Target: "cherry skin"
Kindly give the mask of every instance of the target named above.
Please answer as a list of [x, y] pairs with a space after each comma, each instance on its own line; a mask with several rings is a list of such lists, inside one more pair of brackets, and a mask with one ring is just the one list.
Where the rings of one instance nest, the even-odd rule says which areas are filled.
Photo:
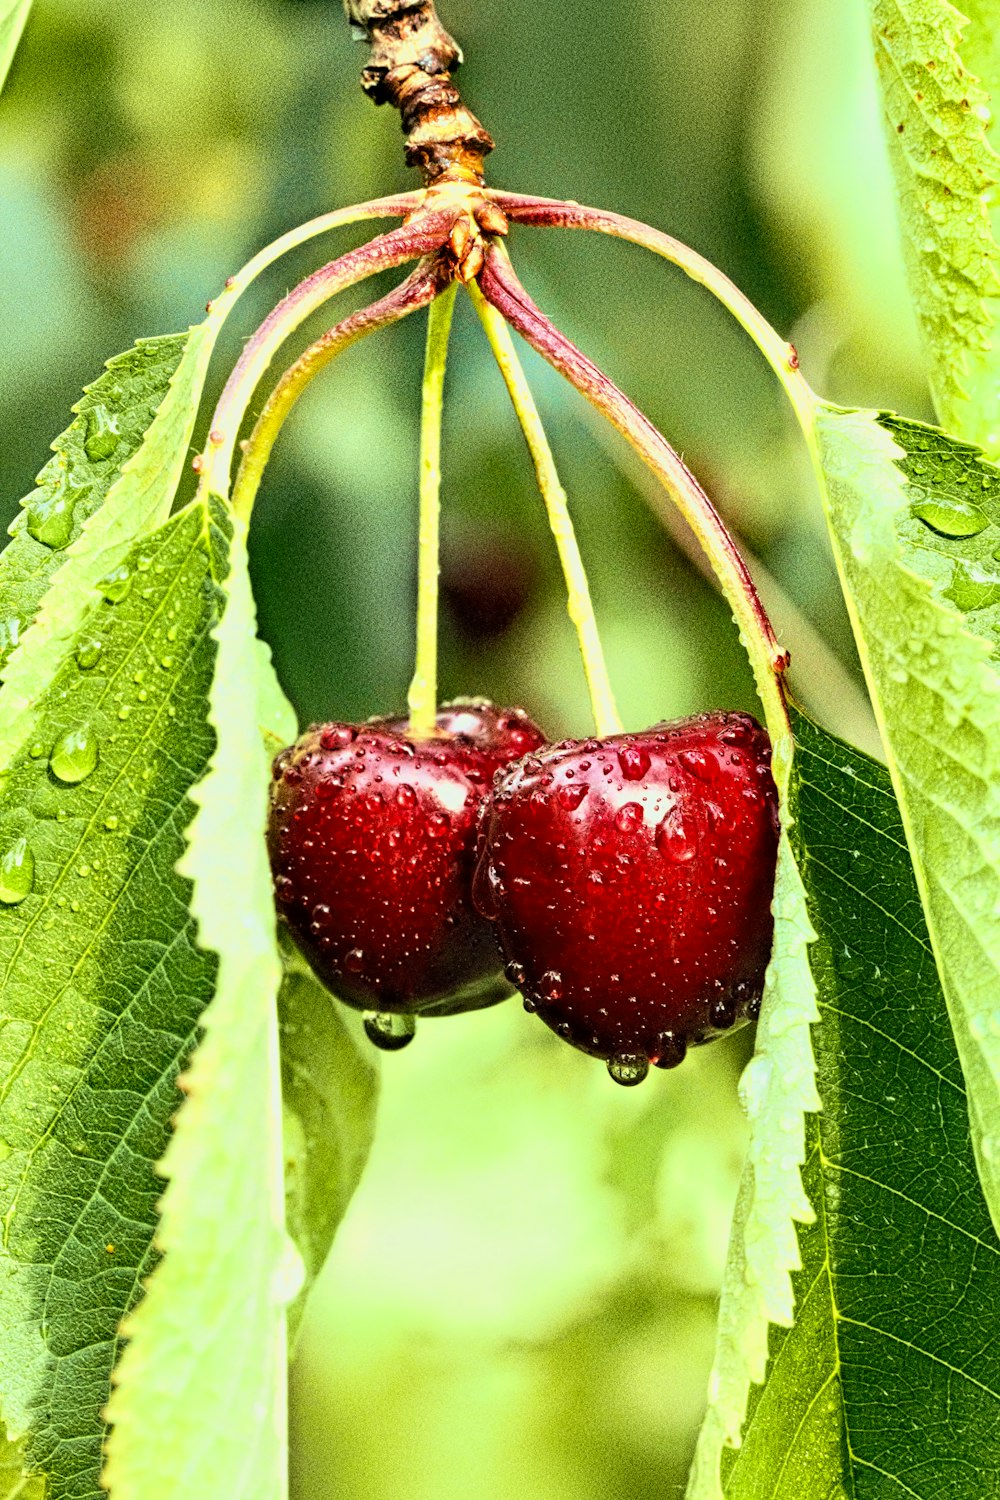
[[[492, 1003], [510, 992], [502, 983], [501, 962], [490, 924], [474, 911], [471, 900], [477, 812], [497, 769], [544, 743], [544, 736], [521, 710], [501, 710], [482, 700], [462, 700], [440, 709], [435, 738], [413, 742], [405, 718], [376, 718], [360, 726], [342, 723], [314, 725], [274, 762], [268, 836], [278, 908], [319, 977], [353, 1007], [380, 1013], [445, 1013]], [[386, 1047], [405, 1045], [413, 1029], [380, 1020], [369, 1026], [369, 1035]]]
[[483, 807], [474, 897], [478, 909], [495, 922], [511, 979], [525, 995], [525, 1005], [573, 1045], [606, 1061], [616, 1082], [640, 1083], [651, 1063], [666, 1068], [681, 1062], [688, 1044], [706, 1041], [756, 1015], [772, 939], [771, 911], [778, 833], [776, 790], [770, 772], [770, 746], [764, 730], [749, 715], [716, 712], [602, 740], [568, 741], [529, 756], [497, 776], [491, 801]]

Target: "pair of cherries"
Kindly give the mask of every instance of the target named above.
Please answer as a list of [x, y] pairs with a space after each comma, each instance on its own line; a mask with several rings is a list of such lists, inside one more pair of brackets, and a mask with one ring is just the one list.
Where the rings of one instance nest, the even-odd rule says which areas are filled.
[[441, 708], [435, 738], [413, 741], [404, 718], [314, 726], [275, 760], [268, 841], [279, 909], [317, 974], [341, 999], [365, 1012], [368, 1035], [383, 1048], [406, 1045], [418, 1015], [443, 1015], [494, 1004], [517, 986], [526, 1006], [574, 1046], [605, 1060], [616, 1082], [638, 1084], [650, 1066], [675, 1067], [690, 1044], [709, 1040], [757, 1014], [772, 935], [771, 903], [777, 844], [777, 803], [766, 733], [748, 714], [716, 712], [613, 737], [546, 745], [543, 733], [521, 712], [470, 699]]

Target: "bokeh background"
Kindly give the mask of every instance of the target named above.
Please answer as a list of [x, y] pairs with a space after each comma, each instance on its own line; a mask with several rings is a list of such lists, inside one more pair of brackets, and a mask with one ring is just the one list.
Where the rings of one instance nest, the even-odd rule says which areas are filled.
[[[513, 1005], [423, 1026], [413, 1048], [384, 1062], [382, 1111], [374, 1154], [308, 1315], [293, 1377], [294, 1500], [644, 1500], [680, 1493], [705, 1397], [718, 1293], [744, 1138], [735, 1084], [750, 1043], [739, 1035], [628, 1092]], [[38, 0], [0, 112], [0, 522], [8, 522], [84, 383], [134, 338], [187, 326], [232, 270], [288, 225], [338, 204], [413, 185], [402, 163], [397, 117], [366, 102], [338, 0]], [[719, 263], [798, 346], [807, 376], [831, 400], [930, 414], [903, 280], [861, 0], [441, 0], [443, 18], [465, 46], [464, 91], [498, 141], [490, 176], [496, 185], [609, 205], [670, 230]], [[743, 540], [794, 664], [793, 685], [829, 727], [870, 748], [873, 736], [806, 458], [763, 361], [727, 316], [672, 268], [631, 248], [583, 236], [521, 229], [510, 246], [531, 293], [661, 423]], [[281, 439], [255, 514], [252, 554], [261, 624], [302, 720], [389, 711], [402, 705], [412, 660], [417, 428], [422, 331], [419, 319], [350, 352], [313, 386]], [[479, 693], [524, 704], [555, 736], [591, 727], [561, 583], [525, 452], [468, 302], [458, 307], [446, 420], [442, 694]], [[527, 357], [575, 511], [624, 719], [631, 728], [710, 706], [754, 707], [753, 687], [727, 612], [705, 580], [682, 532], [665, 525], [624, 448], [543, 365]], [[213, 377], [216, 389], [248, 329], [320, 257], [359, 239], [345, 231], [280, 263], [234, 319]]]

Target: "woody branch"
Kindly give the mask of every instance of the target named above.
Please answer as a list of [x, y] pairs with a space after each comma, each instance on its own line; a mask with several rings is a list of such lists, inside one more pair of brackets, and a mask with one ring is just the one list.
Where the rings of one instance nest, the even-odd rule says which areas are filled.
[[400, 112], [406, 143], [406, 163], [420, 170], [428, 187], [444, 179], [482, 184], [484, 157], [493, 149], [494, 141], [479, 121], [466, 107], [450, 75], [463, 59], [459, 47], [440, 22], [433, 0], [344, 0], [348, 21], [362, 33], [371, 50], [362, 74], [362, 87], [376, 104], [389, 103]]

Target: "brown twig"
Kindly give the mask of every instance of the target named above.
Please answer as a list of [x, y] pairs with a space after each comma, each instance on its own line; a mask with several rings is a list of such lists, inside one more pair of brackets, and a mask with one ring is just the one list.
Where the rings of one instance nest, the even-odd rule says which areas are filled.
[[405, 137], [407, 164], [420, 170], [428, 187], [444, 179], [483, 184], [483, 161], [495, 144], [490, 135], [464, 104], [450, 74], [462, 61], [461, 51], [438, 18], [433, 0], [344, 0], [348, 21], [361, 32], [372, 50], [362, 74], [362, 87], [376, 104], [389, 103], [400, 112]]

